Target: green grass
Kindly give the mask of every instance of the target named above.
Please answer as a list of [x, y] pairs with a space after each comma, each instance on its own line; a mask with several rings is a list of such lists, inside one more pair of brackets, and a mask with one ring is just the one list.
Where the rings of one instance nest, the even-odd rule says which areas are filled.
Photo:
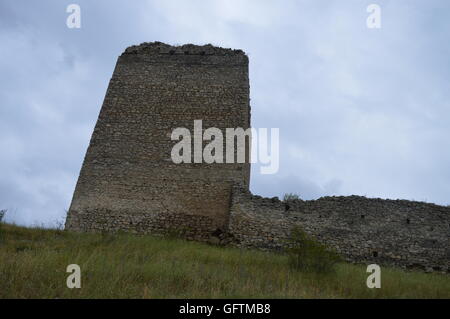
[[[173, 239], [163, 239], [149, 236], [82, 234], [36, 228], [26, 228], [3, 224], [0, 230], [0, 298], [450, 298], [450, 276], [443, 274], [431, 274], [404, 271], [382, 267], [382, 289], [370, 289], [366, 287], [366, 266], [340, 263], [335, 274], [317, 275], [295, 271], [289, 267], [288, 259], [285, 255], [256, 251], [217, 247], [204, 244]], [[81, 289], [70, 289], [66, 287], [66, 267], [70, 264], [78, 264], [81, 268]]]

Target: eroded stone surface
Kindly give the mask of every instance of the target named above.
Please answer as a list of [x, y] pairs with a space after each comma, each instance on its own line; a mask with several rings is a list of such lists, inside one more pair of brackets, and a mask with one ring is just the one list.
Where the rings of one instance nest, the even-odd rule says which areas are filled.
[[174, 46], [153, 42], [127, 48], [118, 59], [80, 174], [67, 219], [66, 228], [77, 231], [116, 231], [121, 230], [146, 233], [184, 232], [188, 238], [209, 238], [214, 231], [226, 228], [231, 197], [231, 188], [234, 182], [249, 184], [249, 163], [223, 164], [174, 164], [171, 159], [171, 150], [176, 141], [171, 141], [171, 133], [175, 128], [184, 127], [193, 132], [194, 120], [203, 120], [203, 129], [214, 127], [221, 129], [241, 127], [245, 129], [250, 125], [248, 58], [242, 51], [214, 47], [210, 45], [200, 46], [190, 45]]
[[279, 249], [284, 247], [292, 229], [296, 225], [315, 238], [329, 247], [333, 248], [349, 261], [416, 268], [427, 270], [449, 271], [450, 265], [450, 208], [427, 203], [402, 200], [393, 200], [373, 199], [357, 196], [324, 197], [317, 200], [296, 200], [284, 202], [252, 195], [247, 189], [236, 186], [233, 193], [229, 229], [236, 239], [239, 246], [266, 249]]
[[164, 235], [171, 234], [215, 244], [229, 244], [241, 247], [277, 250], [283, 248], [294, 226], [298, 225], [318, 240], [335, 249], [349, 261], [383, 264], [443, 271], [449, 271], [450, 249], [450, 208], [426, 203], [400, 200], [369, 199], [357, 196], [341, 197], [326, 197], [313, 201], [298, 200], [283, 202], [275, 198], [264, 198], [253, 195], [248, 191], [250, 164], [174, 164], [170, 157], [172, 147], [176, 142], [170, 140], [172, 129], [186, 126], [192, 133], [194, 120], [203, 119], [203, 128], [213, 127], [222, 128], [250, 127], [248, 58], [242, 51], [206, 46], [185, 45], [175, 46], [154, 42], [130, 47], [119, 57], [83, 164], [66, 222], [66, 229], [77, 231], [112, 232], [123, 231], [142, 234]]

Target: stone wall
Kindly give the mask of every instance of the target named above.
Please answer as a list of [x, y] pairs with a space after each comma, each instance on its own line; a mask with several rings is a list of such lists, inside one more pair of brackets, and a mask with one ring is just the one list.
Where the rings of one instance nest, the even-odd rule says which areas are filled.
[[109, 232], [124, 231], [147, 234], [180, 234], [189, 239], [233, 244], [242, 247], [279, 250], [284, 247], [293, 227], [297, 225], [321, 242], [335, 249], [349, 261], [385, 264], [448, 271], [450, 255], [450, 208], [425, 203], [397, 200], [369, 199], [362, 197], [326, 197], [311, 201], [298, 200], [286, 202], [252, 195], [248, 190], [250, 171], [250, 163], [234, 164], [174, 164], [171, 159], [171, 150], [176, 141], [170, 139], [173, 128], [184, 127], [193, 132], [194, 120], [203, 120], [203, 128], [248, 128], [250, 124], [248, 58], [242, 51], [206, 46], [172, 46], [156, 42], [127, 48], [117, 61], [83, 164], [66, 221], [66, 229], [76, 231]]
[[250, 163], [222, 164], [189, 163], [174, 164], [171, 158], [171, 150], [176, 141], [171, 141], [171, 134], [174, 129], [180, 127], [188, 128], [193, 135], [194, 120], [203, 120], [203, 130], [212, 126], [220, 129], [241, 127], [245, 129], [250, 125], [248, 58], [242, 51], [214, 47], [210, 45], [202, 46], [189, 45], [172, 46], [156, 42], [130, 47], [119, 57], [112, 77], [86, 154], [67, 217], [66, 228], [75, 231], [108, 231], [127, 230], [145, 233], [162, 233], [176, 229], [183, 229], [202, 237], [226, 226], [229, 212], [231, 185], [236, 182], [248, 185], [250, 172]]
[[395, 200], [371, 199], [359, 196], [339, 197], [325, 197], [311, 201], [296, 200], [284, 202], [275, 198], [271, 199], [253, 195], [245, 189], [234, 187], [228, 231], [235, 237], [237, 246], [267, 249], [278, 249], [286, 245], [291, 229], [297, 225], [317, 240], [334, 249], [349, 261], [425, 269], [429, 270], [450, 271], [450, 208], [422, 202]]

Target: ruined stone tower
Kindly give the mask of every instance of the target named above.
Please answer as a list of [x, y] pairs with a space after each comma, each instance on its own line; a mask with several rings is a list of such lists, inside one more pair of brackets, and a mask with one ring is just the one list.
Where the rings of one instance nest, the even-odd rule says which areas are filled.
[[[221, 243], [250, 248], [279, 249], [284, 247], [290, 238], [293, 227], [300, 228], [350, 261], [450, 272], [450, 207], [412, 201], [372, 199], [356, 196], [326, 197], [310, 201], [301, 200], [281, 201], [276, 198], [264, 198], [251, 194], [248, 189], [250, 169], [248, 158], [241, 164], [173, 163], [171, 156], [172, 147], [179, 141], [170, 139], [174, 129], [185, 128], [194, 133], [194, 120], [202, 120], [203, 130], [213, 127], [223, 130], [227, 128], [250, 128], [248, 58], [242, 51], [205, 46], [186, 45], [174, 47], [160, 43], [148, 43], [128, 48], [118, 59], [80, 174], [66, 222], [66, 229], [77, 231], [128, 231], [140, 233], [163, 234], [175, 232], [191, 239], [208, 240], [212, 236], [218, 236]], [[245, 143], [244, 148], [248, 156], [249, 143]], [[230, 153], [237, 151], [237, 143]]]
[[143, 233], [164, 233], [179, 230], [192, 239], [205, 239], [218, 229], [226, 230], [230, 206], [232, 185], [237, 183], [249, 187], [250, 163], [235, 164], [175, 163], [171, 160], [171, 150], [176, 141], [170, 140], [173, 129], [183, 127], [193, 132], [194, 120], [203, 120], [203, 129], [214, 127], [221, 129], [241, 127], [245, 129], [250, 126], [248, 59], [243, 51], [207, 46], [186, 45], [175, 47], [156, 42], [130, 47], [119, 57], [84, 160], [66, 222], [66, 229], [78, 231], [113, 231], [122, 230]]

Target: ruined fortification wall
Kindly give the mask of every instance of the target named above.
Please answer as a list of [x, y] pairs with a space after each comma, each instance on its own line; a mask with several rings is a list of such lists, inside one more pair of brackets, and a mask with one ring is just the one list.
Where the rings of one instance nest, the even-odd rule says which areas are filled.
[[248, 58], [242, 51], [206, 46], [185, 45], [176, 47], [158, 43], [146, 43], [130, 47], [119, 57], [82, 167], [66, 222], [66, 229], [77, 231], [124, 231], [153, 234], [180, 233], [189, 239], [214, 241], [225, 244], [231, 241], [237, 246], [267, 249], [279, 249], [285, 246], [293, 227], [297, 225], [326, 245], [333, 248], [350, 261], [396, 265], [448, 271], [450, 255], [450, 208], [425, 203], [396, 200], [369, 199], [362, 197], [326, 197], [311, 201], [296, 200], [287, 202], [254, 196], [248, 191], [250, 164], [206, 164], [202, 163], [176, 164], [171, 161], [171, 150], [176, 141], [171, 141], [171, 133], [175, 128], [184, 127], [193, 132], [194, 120], [203, 120], [203, 128], [216, 127], [223, 131], [227, 128], [248, 128], [250, 124]]
[[221, 129], [240, 127], [247, 129], [250, 123], [248, 66], [248, 58], [242, 51], [214, 47], [210, 45], [202, 46], [187, 45], [175, 47], [160, 43], [146, 43], [130, 47], [118, 58], [80, 174], [67, 219], [66, 229], [78, 231], [111, 231], [124, 230], [142, 233], [162, 233], [175, 230], [186, 232], [188, 238], [199, 239], [208, 238], [212, 231], [226, 227], [230, 203], [231, 185], [236, 182], [248, 185], [250, 171], [248, 163], [236, 164], [172, 163], [171, 150], [176, 141], [171, 141], [171, 134], [174, 128], [185, 127], [193, 133], [194, 120], [203, 120], [203, 129], [214, 127]]
[[308, 201], [298, 200], [283, 202], [276, 198], [272, 199], [255, 196], [246, 190], [236, 187], [234, 191], [230, 215], [229, 231], [235, 238], [238, 246], [268, 249], [278, 249], [284, 246], [292, 228], [297, 225], [321, 242], [336, 250], [349, 261], [393, 265], [405, 267], [414, 267], [431, 270], [450, 271], [450, 208], [421, 202], [398, 200], [371, 199], [357, 196], [341, 197], [326, 197]]

